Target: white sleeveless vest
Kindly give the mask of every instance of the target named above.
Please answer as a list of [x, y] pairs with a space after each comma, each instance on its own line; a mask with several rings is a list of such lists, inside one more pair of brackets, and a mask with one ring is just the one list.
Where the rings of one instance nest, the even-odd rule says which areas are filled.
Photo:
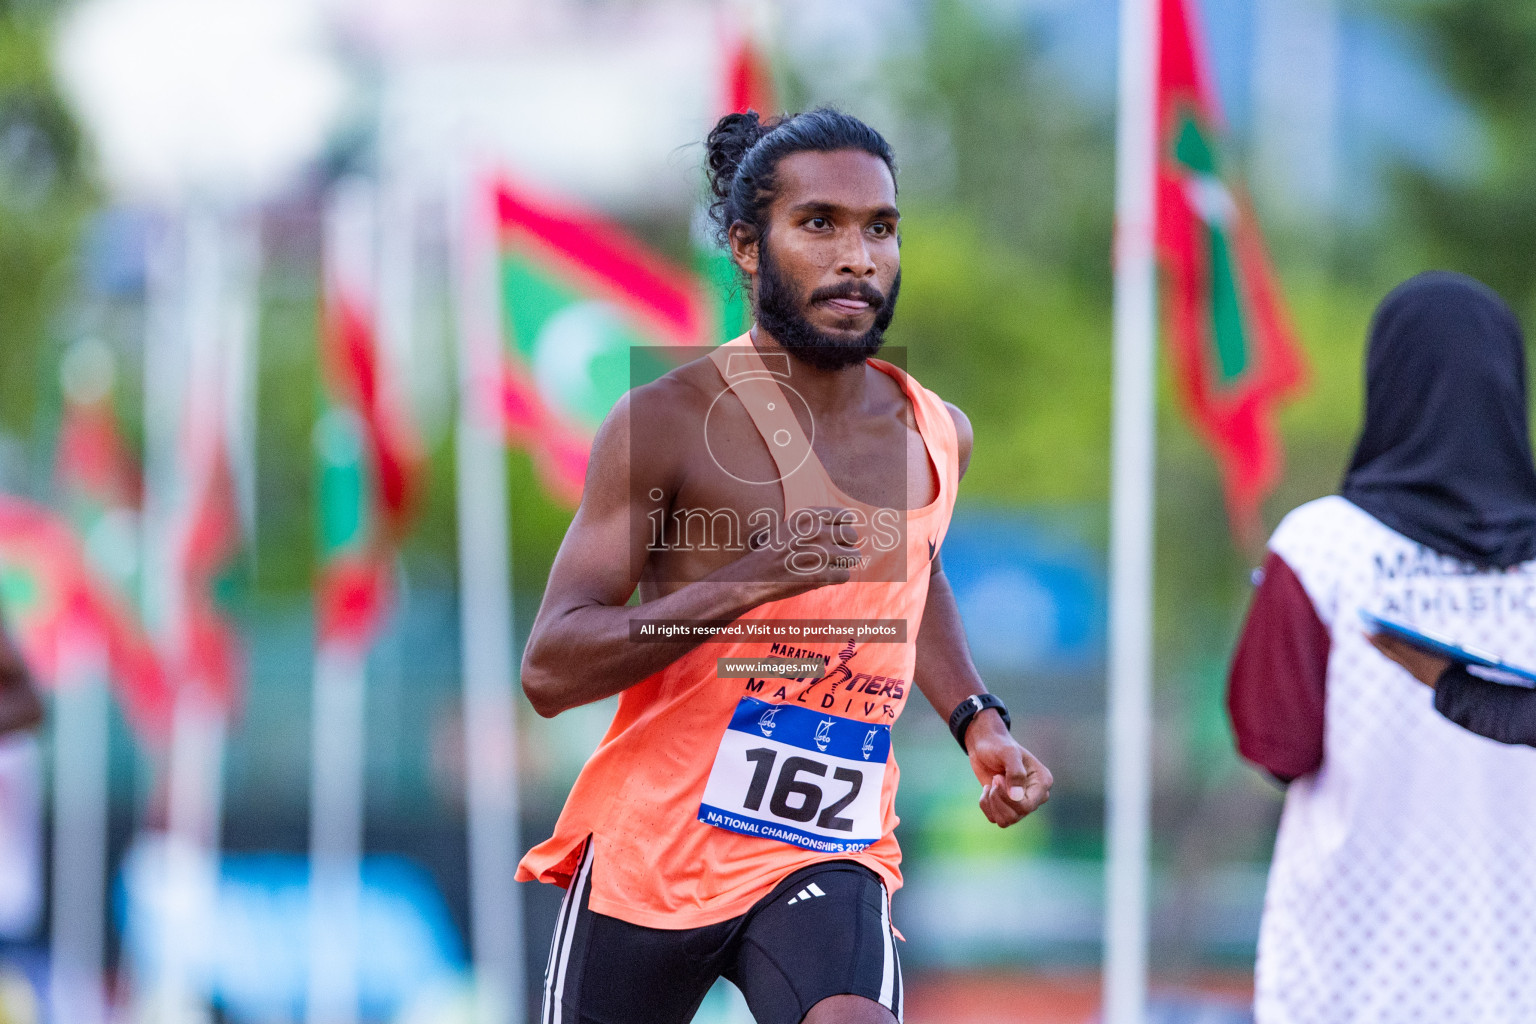
[[1339, 496], [1302, 505], [1283, 520], [1269, 544], [1297, 575], [1332, 638], [1327, 672], [1324, 756], [1320, 770], [1289, 785], [1269, 879], [1257, 961], [1256, 1024], [1523, 1024], [1536, 1021], [1536, 749], [1502, 745], [1463, 730], [1434, 712], [1432, 691], [1370, 647], [1358, 613], [1362, 608], [1482, 648], [1523, 666], [1536, 666], [1536, 562], [1485, 573], [1412, 542]]

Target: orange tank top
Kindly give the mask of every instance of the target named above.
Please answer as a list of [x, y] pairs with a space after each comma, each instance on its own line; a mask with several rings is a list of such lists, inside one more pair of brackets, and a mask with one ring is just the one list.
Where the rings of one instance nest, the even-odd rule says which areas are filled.
[[[622, 693], [613, 723], [576, 781], [550, 838], [526, 853], [516, 877], [567, 886], [589, 834], [600, 869], [591, 876], [590, 907], [600, 913], [646, 927], [678, 929], [712, 924], [743, 914], [786, 875], [818, 861], [849, 858], [880, 874], [891, 892], [901, 886], [894, 800], [900, 772], [890, 750], [890, 728], [911, 696], [916, 641], [926, 601], [932, 559], [949, 525], [958, 483], [958, 443], [953, 421], [943, 402], [897, 367], [873, 358], [869, 364], [896, 380], [908, 398], [940, 489], [934, 502], [903, 514], [905, 536], [883, 559], [905, 558], [905, 571], [880, 572], [878, 560], [858, 569], [850, 581], [759, 606], [737, 621], [738, 625], [774, 620], [906, 620], [906, 642], [733, 640], [705, 643]], [[745, 335], [712, 353], [725, 383], [740, 398], [780, 468], [787, 519], [796, 509], [832, 506], [873, 510], [838, 490], [813, 454], [780, 388]], [[827, 665], [818, 678], [718, 678], [717, 658], [820, 657]]]

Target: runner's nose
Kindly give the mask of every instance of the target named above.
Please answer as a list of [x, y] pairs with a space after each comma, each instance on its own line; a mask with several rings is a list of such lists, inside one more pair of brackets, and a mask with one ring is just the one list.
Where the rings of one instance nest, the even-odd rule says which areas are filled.
[[839, 274], [861, 279], [874, 277], [877, 268], [866, 240], [862, 232], [852, 232], [843, 252], [839, 268]]

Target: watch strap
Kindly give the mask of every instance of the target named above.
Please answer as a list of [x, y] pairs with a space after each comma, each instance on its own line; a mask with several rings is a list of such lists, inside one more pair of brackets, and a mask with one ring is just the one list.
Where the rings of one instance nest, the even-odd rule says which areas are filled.
[[1007, 709], [1002, 700], [993, 693], [971, 694], [959, 703], [949, 716], [948, 723], [951, 732], [963, 751], [969, 754], [965, 739], [969, 727], [977, 714], [989, 708], [997, 710], [1005, 726], [1011, 730], [1011, 719]]

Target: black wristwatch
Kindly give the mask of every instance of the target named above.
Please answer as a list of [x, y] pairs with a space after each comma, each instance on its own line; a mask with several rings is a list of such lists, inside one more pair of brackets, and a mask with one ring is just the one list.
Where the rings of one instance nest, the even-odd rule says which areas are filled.
[[969, 695], [950, 714], [948, 724], [951, 732], [963, 751], [970, 755], [965, 741], [966, 734], [975, 716], [985, 709], [992, 708], [997, 710], [1005, 726], [1011, 730], [1011, 720], [1006, 707], [1000, 698], [991, 693]]

